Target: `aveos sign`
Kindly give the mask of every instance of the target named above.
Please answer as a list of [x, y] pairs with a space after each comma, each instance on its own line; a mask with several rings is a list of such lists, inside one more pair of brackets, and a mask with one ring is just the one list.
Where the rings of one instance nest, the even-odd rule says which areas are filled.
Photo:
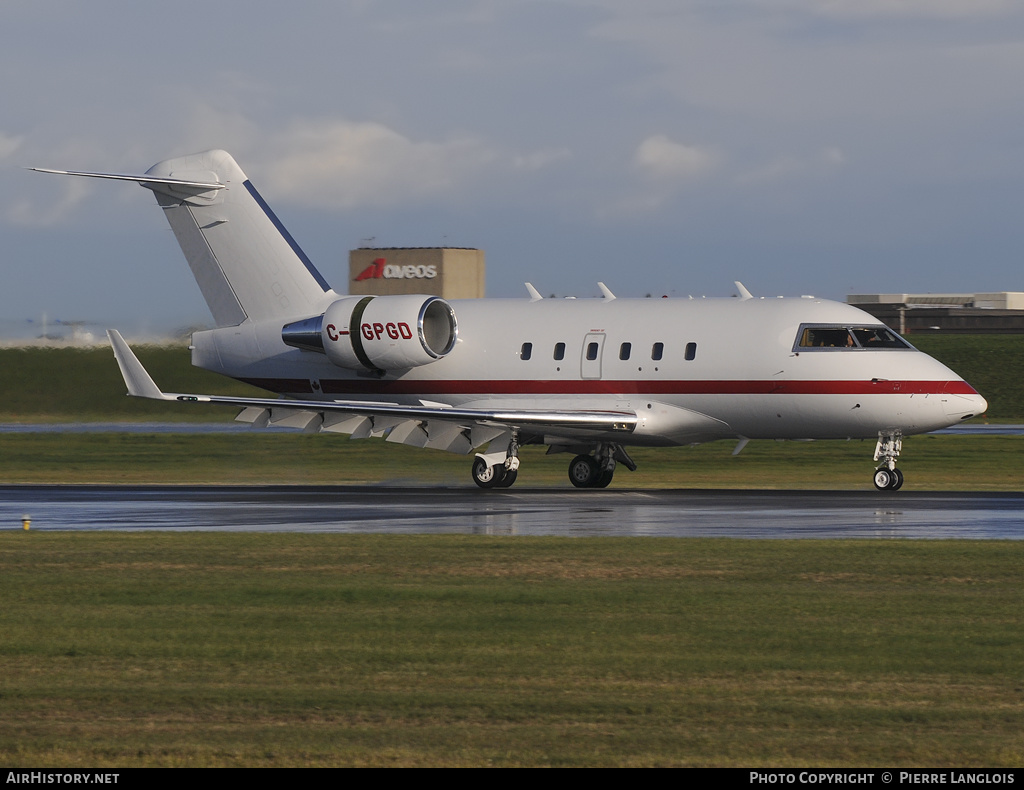
[[437, 275], [437, 265], [400, 265], [387, 264], [385, 258], [378, 258], [355, 278], [356, 282], [371, 279], [434, 279]]

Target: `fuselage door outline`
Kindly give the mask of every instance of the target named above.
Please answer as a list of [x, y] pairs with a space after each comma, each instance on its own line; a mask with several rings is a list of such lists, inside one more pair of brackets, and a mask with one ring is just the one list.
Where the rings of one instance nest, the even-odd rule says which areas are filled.
[[587, 380], [601, 379], [602, 375], [602, 359], [604, 342], [606, 335], [602, 333], [588, 333], [584, 339], [581, 355], [581, 378]]

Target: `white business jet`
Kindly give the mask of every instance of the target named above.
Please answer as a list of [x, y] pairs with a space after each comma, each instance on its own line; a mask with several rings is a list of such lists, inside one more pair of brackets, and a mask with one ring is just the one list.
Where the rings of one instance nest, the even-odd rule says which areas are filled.
[[447, 300], [429, 295], [345, 296], [333, 291], [228, 153], [215, 150], [160, 162], [141, 175], [42, 170], [47, 172], [136, 182], [155, 193], [218, 326], [192, 335], [192, 364], [274, 392], [279, 397], [247, 398], [161, 392], [117, 331], [108, 333], [130, 395], [168, 401], [232, 404], [243, 408], [237, 419], [257, 426], [274, 425], [367, 437], [466, 454], [488, 445], [472, 462], [472, 479], [483, 488], [511, 486], [518, 475], [520, 445], [543, 444], [552, 452], [570, 452], [569, 479], [578, 488], [606, 487], [619, 464], [636, 469], [625, 446], [669, 446], [738, 438], [737, 452], [751, 439], [876, 439], [874, 485], [881, 490], [899, 490], [905, 478], [896, 465], [903, 437], [947, 427], [985, 412], [986, 400], [950, 369], [916, 349], [873, 317], [848, 305], [814, 298], [755, 298], [738, 282], [738, 299], [619, 299], [602, 283], [600, 299], [544, 299], [531, 284], [526, 299]]

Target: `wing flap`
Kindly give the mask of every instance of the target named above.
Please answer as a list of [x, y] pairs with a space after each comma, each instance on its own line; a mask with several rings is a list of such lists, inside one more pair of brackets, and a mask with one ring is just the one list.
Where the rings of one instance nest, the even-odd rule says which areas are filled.
[[399, 443], [411, 446], [420, 447], [426, 446], [429, 439], [430, 438], [420, 422], [409, 420], [395, 427], [389, 434], [386, 439], [387, 442]]

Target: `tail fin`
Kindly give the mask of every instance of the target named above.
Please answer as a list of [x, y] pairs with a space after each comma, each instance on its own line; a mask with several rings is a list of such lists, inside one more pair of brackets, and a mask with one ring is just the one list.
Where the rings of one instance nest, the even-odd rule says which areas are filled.
[[145, 175], [196, 182], [214, 181], [225, 185], [225, 189], [196, 194], [184, 194], [182, 190], [157, 182], [142, 183], [155, 193], [218, 326], [236, 325], [248, 318], [254, 321], [313, 314], [323, 309], [324, 295], [331, 292], [331, 288], [302, 251], [230, 155], [223, 150], [211, 151], [163, 161], [150, 168]]
[[159, 162], [142, 175], [129, 175], [48, 170], [44, 172], [134, 181], [153, 191], [168, 220], [218, 327], [237, 325], [248, 319], [255, 321], [319, 314], [336, 296], [233, 159], [226, 151], [213, 150]]

